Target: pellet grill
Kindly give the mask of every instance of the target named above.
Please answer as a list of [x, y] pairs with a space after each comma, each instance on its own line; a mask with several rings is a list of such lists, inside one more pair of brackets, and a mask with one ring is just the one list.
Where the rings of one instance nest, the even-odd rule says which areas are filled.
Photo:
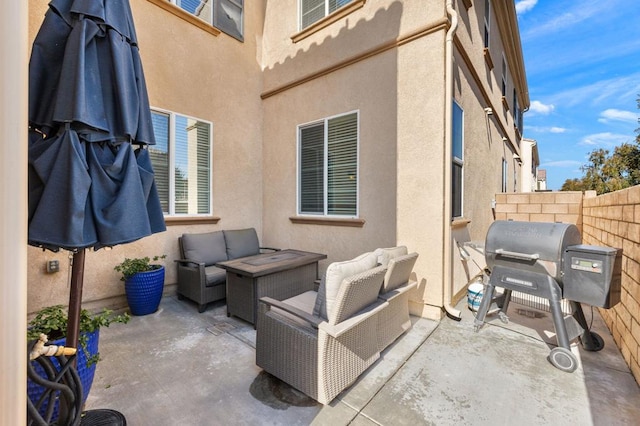
[[[506, 315], [512, 290], [548, 299], [559, 346], [551, 350], [549, 360], [557, 369], [572, 373], [577, 367], [577, 360], [570, 348], [570, 342], [579, 336], [584, 350], [599, 351], [604, 347], [603, 339], [597, 334], [589, 330], [582, 308], [581, 303], [604, 308], [611, 308], [620, 301], [622, 249], [585, 245], [581, 244], [581, 238], [578, 228], [573, 224], [509, 221], [495, 221], [488, 230], [484, 248], [487, 268], [490, 272], [474, 324], [475, 332], [480, 331], [491, 303], [498, 300], [500, 318], [505, 322], [509, 319]], [[569, 300], [572, 314], [564, 316], [561, 307], [562, 298]], [[495, 298], [495, 287], [505, 288], [501, 298]]]

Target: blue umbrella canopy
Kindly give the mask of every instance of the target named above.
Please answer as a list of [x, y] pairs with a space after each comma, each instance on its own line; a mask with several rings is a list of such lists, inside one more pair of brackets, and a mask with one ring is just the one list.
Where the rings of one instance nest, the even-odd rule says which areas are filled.
[[155, 144], [147, 91], [130, 6], [128, 0], [52, 0], [41, 27], [34, 41], [29, 66], [29, 214], [28, 241], [31, 245], [55, 251], [66, 249], [74, 252], [67, 337], [67, 346], [77, 346], [78, 328], [84, 266], [84, 249], [95, 249], [131, 242], [166, 229], [147, 146]]
[[34, 42], [29, 69], [29, 118], [30, 122], [29, 165], [29, 244], [56, 251], [62, 249], [100, 248], [133, 241], [166, 229], [155, 185], [149, 155], [145, 146], [155, 144], [148, 98], [130, 7], [127, 0], [53, 0]]

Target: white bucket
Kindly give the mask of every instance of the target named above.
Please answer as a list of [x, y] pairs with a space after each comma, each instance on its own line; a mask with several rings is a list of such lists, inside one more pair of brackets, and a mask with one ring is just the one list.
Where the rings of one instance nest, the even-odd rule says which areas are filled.
[[477, 311], [480, 305], [483, 295], [484, 286], [481, 282], [475, 281], [470, 283], [468, 287], [468, 308], [473, 311]]

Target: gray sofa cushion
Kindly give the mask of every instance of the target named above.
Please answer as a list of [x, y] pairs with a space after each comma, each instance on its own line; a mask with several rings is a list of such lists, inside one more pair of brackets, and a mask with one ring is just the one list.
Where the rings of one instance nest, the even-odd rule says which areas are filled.
[[227, 253], [225, 246], [225, 238], [222, 230], [208, 233], [188, 234], [182, 234], [182, 244], [185, 258], [192, 261], [199, 262], [204, 262], [206, 267], [222, 261], [228, 260]]
[[205, 286], [210, 287], [217, 285], [226, 283], [226, 270], [215, 266], [209, 266], [205, 268], [206, 283]]
[[228, 259], [233, 259], [255, 255], [260, 253], [259, 243], [257, 234], [254, 228], [247, 228], [249, 229], [231, 230], [225, 230], [223, 231], [226, 244], [226, 251]]

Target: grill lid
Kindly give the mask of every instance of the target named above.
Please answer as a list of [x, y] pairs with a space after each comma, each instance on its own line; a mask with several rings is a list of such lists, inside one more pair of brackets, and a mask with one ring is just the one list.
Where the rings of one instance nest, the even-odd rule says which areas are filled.
[[485, 256], [487, 265], [490, 269], [497, 264], [514, 268], [521, 268], [536, 272], [548, 273], [561, 283], [562, 260], [563, 254], [568, 246], [581, 244], [581, 237], [578, 229], [574, 224], [558, 223], [507, 221], [495, 221], [488, 229], [485, 245]]

